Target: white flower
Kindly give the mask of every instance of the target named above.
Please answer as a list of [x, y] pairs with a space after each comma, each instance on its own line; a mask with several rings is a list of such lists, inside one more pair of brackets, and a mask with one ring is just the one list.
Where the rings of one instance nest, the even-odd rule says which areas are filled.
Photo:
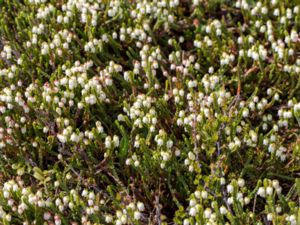
[[117, 147], [119, 146], [119, 137], [116, 135], [114, 135], [113, 138], [114, 146]]
[[210, 208], [206, 208], [204, 212], [205, 219], [206, 218], [210, 219], [208, 218], [210, 218], [212, 214], [212, 210]]
[[44, 220], [49, 220], [51, 218], [51, 214], [49, 212], [45, 212], [43, 216]]
[[194, 206], [196, 205], [196, 200], [195, 199], [191, 199], [189, 202], [189, 206], [193, 207]]
[[164, 145], [163, 144], [163, 141], [160, 137], [157, 141], [157, 145], [160, 146]]
[[66, 143], [67, 139], [64, 135], [58, 134], [57, 137], [61, 143]]
[[189, 152], [188, 155], [189, 159], [193, 161], [197, 158], [196, 157], [194, 153], [193, 152]]
[[268, 195], [272, 195], [273, 193], [273, 188], [271, 187], [267, 187], [266, 190], [266, 194]]
[[193, 217], [197, 215], [196, 214], [197, 212], [195, 207], [191, 207], [189, 211], [189, 215]]
[[7, 214], [5, 217], [5, 219], [9, 222], [10, 222], [12, 218], [10, 214]]
[[74, 133], [72, 133], [71, 137], [70, 135], [70, 140], [73, 142], [78, 143], [80, 139], [78, 135]]
[[134, 219], [136, 220], [140, 220], [141, 216], [141, 213], [139, 211], [135, 211], [134, 214]]
[[272, 221], [273, 217], [274, 216], [270, 213], [267, 214], [267, 219], [268, 221]]
[[259, 196], [264, 198], [266, 196], [265, 189], [264, 187], [260, 187], [257, 192], [257, 193]]
[[221, 177], [220, 179], [220, 183], [221, 185], [225, 185], [226, 181], [224, 177]]
[[238, 184], [240, 187], [244, 187], [245, 183], [245, 180], [241, 178], [239, 179], [238, 180]]
[[248, 205], [250, 203], [250, 199], [247, 197], [245, 197], [244, 200], [245, 205]]
[[111, 137], [109, 136], [108, 135], [105, 139], [105, 146], [107, 149], [111, 148], [112, 144], [111, 141]]
[[209, 194], [205, 191], [202, 191], [201, 194], [201, 196], [203, 199], [207, 199], [208, 195]]
[[230, 206], [233, 202], [233, 197], [229, 197], [227, 200], [227, 202]]
[[184, 219], [183, 224], [184, 225], [190, 225], [190, 223], [188, 219]]
[[170, 148], [168, 149], [172, 148], [173, 144], [173, 141], [172, 140], [168, 140], [167, 143], [167, 148]]
[[233, 193], [234, 187], [230, 184], [228, 185], [227, 186], [227, 192], [229, 193]]
[[144, 204], [142, 202], [138, 202], [137, 205], [138, 210], [140, 211], [144, 211], [145, 209]]
[[222, 206], [220, 208], [220, 213], [223, 214], [223, 215], [227, 213], [227, 211], [226, 207]]

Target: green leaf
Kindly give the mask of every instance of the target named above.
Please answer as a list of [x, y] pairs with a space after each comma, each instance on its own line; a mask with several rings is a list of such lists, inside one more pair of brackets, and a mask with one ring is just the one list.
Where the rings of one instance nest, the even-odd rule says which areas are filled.
[[125, 159], [126, 155], [127, 156], [129, 144], [128, 139], [127, 137], [124, 137], [121, 139], [119, 152], [119, 156], [121, 159]]
[[127, 134], [124, 127], [118, 123], [120, 122], [116, 120], [115, 123], [120, 131], [120, 132], [122, 136], [122, 140], [121, 138], [118, 154], [118, 158], [119, 156], [120, 160], [124, 161], [128, 153], [129, 146], [129, 142]]
[[159, 29], [159, 27], [163, 25], [164, 22], [161, 18], [159, 21], [158, 19], [153, 28], [154, 31], [158, 29]]
[[299, 197], [300, 195], [300, 178], [296, 178], [295, 182], [296, 184], [296, 189]]
[[35, 167], [33, 168], [34, 172], [33, 176], [38, 180], [40, 181], [44, 181], [45, 178], [41, 169], [37, 167]]
[[298, 209], [297, 218], [297, 224], [300, 224], [300, 209]]

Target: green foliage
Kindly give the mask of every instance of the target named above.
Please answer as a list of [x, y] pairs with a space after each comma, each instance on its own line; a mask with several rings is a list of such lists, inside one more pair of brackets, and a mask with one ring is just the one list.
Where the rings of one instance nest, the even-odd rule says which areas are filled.
[[299, 1], [206, 0], [111, 0], [24, 0], [0, 0], [0, 224], [131, 224], [187, 225], [200, 224], [288, 224], [293, 225], [300, 224], [300, 129], [300, 57], [300, 16]]

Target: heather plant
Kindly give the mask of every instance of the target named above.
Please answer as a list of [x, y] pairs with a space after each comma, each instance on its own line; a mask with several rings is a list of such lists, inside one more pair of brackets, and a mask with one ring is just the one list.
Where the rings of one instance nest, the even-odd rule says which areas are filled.
[[254, 224], [295, 225], [300, 224], [300, 6], [299, 0], [236, 0], [58, 0], [0, 0], [0, 224], [44, 225], [93, 224], [137, 225], [152, 224], [197, 225], [232, 224], [237, 225]]

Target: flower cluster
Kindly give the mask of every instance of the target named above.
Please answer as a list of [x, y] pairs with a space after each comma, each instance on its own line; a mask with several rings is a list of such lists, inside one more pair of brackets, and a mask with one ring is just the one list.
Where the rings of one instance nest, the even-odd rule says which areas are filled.
[[179, 225], [208, 224], [299, 224], [300, 171], [300, 57], [300, 13], [298, 1], [257, 1], [143, 0], [30, 0], [26, 1], [2, 0], [0, 19], [0, 224], [117, 224], [175, 224]]

